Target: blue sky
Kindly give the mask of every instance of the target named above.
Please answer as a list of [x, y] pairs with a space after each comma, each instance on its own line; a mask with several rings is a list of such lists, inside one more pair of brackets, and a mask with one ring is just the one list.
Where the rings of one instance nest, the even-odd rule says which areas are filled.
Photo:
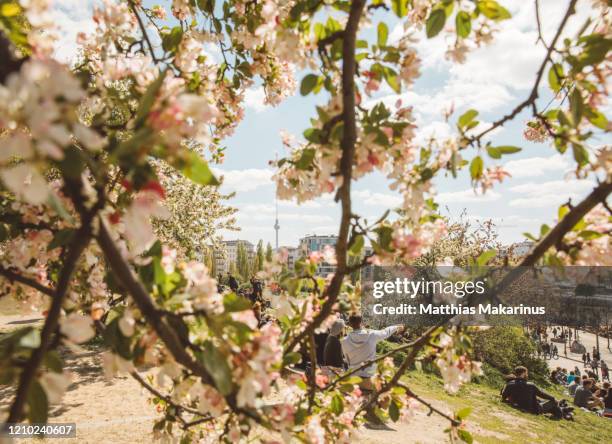
[[[449, 135], [450, 129], [442, 119], [442, 111], [452, 103], [455, 107], [454, 121], [465, 109], [474, 108], [480, 111], [480, 121], [493, 122], [527, 97], [544, 54], [543, 48], [537, 44], [533, 1], [501, 1], [513, 15], [512, 19], [501, 24], [492, 45], [472, 51], [464, 65], [452, 65], [443, 58], [447, 43], [443, 37], [432, 40], [421, 40], [417, 45], [422, 62], [421, 77], [410, 91], [402, 94], [403, 105], [414, 105], [420, 137]], [[493, 219], [502, 241], [508, 243], [522, 240], [524, 231], [538, 231], [540, 223], [553, 223], [557, 207], [571, 197], [575, 202], [592, 189], [590, 180], [576, 180], [571, 174], [573, 160], [569, 152], [562, 156], [546, 144], [533, 144], [524, 140], [522, 134], [528, 115], [524, 114], [491, 136], [495, 145], [515, 145], [523, 148], [523, 152], [502, 158], [505, 168], [514, 176], [481, 197], [473, 193], [465, 170], [457, 179], [441, 177], [435, 181], [443, 214], [456, 218], [465, 210], [469, 218], [475, 221]], [[245, 117], [233, 136], [227, 140], [226, 160], [217, 170], [226, 177], [222, 190], [237, 192], [231, 204], [239, 209], [238, 220], [242, 232], [226, 234], [228, 239], [242, 238], [255, 242], [260, 239], [274, 243], [274, 207], [275, 191], [268, 162], [278, 153], [282, 157], [284, 153], [280, 137], [281, 129], [299, 137], [314, 114], [314, 104], [326, 102], [324, 95], [301, 97], [298, 92], [277, 107], [264, 106], [262, 88], [254, 87], [247, 92]], [[280, 245], [297, 245], [298, 239], [307, 234], [336, 234], [339, 211], [330, 195], [299, 206], [293, 202], [279, 201]], [[60, 59], [69, 60], [75, 49], [74, 37], [78, 31], [87, 31], [91, 25], [88, 12], [92, 2], [73, 0], [55, 0], [57, 22], [63, 30], [57, 53]], [[353, 196], [356, 212], [373, 219], [400, 201], [399, 196], [389, 191], [383, 176], [373, 175], [356, 182]], [[540, 1], [545, 36], [550, 40], [565, 10], [566, 2], [555, 0]], [[575, 32], [584, 22], [582, 17], [591, 7], [591, 2], [585, 0], [579, 4], [578, 13], [567, 28], [569, 33]], [[394, 103], [398, 97], [389, 89], [383, 88], [375, 98]], [[402, 27], [394, 22], [388, 22], [392, 39], [402, 36]], [[546, 104], [550, 98], [542, 88], [542, 104]], [[604, 144], [605, 140], [595, 140], [594, 146]], [[373, 31], [365, 29], [364, 36]]]

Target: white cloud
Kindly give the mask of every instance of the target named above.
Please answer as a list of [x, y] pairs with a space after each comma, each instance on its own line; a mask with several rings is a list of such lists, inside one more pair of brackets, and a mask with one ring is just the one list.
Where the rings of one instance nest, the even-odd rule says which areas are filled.
[[360, 203], [365, 205], [372, 206], [396, 207], [402, 204], [402, 200], [401, 196], [383, 193], [373, 192], [369, 190], [361, 190], [353, 192], [353, 198], [355, 203]]
[[569, 164], [565, 157], [557, 154], [547, 157], [535, 157], [519, 159], [510, 161], [504, 164], [504, 169], [510, 173], [513, 178], [538, 177], [553, 171], [565, 171], [569, 169]]
[[80, 32], [91, 32], [95, 25], [92, 19], [93, 6], [95, 2], [90, 0], [56, 0], [50, 4], [54, 23], [57, 28], [58, 38], [54, 45], [54, 56], [60, 61], [67, 63], [73, 62], [77, 53], [76, 35]]
[[585, 195], [594, 187], [594, 183], [590, 181], [573, 179], [568, 181], [560, 180], [550, 181], [539, 183], [530, 183], [514, 186], [508, 189], [512, 192], [517, 193], [521, 193], [522, 197], [510, 200], [509, 206], [517, 208], [540, 208], [555, 207], [565, 202], [569, 199], [578, 199]]
[[480, 203], [497, 201], [501, 198], [501, 194], [495, 191], [491, 190], [484, 194], [477, 194], [472, 188], [455, 192], [443, 192], [438, 194], [435, 200], [440, 203]]
[[245, 105], [250, 108], [259, 113], [265, 111], [269, 107], [264, 103], [265, 97], [265, 92], [262, 86], [254, 88], [250, 88], [245, 91]]
[[272, 179], [273, 171], [270, 169], [253, 169], [235, 170], [227, 170], [213, 169], [215, 175], [223, 177], [223, 187], [225, 191], [234, 191], [239, 192], [252, 191], [260, 187], [273, 185]]

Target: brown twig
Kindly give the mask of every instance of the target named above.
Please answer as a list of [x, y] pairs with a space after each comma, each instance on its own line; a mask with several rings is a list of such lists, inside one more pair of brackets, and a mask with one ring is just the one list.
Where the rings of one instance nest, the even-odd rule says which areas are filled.
[[430, 410], [429, 414], [435, 413], [446, 419], [450, 421], [453, 426], [457, 426], [461, 425], [461, 421], [460, 421], [436, 408], [430, 403], [422, 398], [412, 391], [409, 387], [402, 383], [397, 383], [397, 386], [403, 388], [408, 396], [412, 397], [420, 403], [426, 406]]
[[487, 134], [509, 121], [513, 119], [523, 110], [536, 101], [539, 96], [538, 90], [545, 68], [550, 60], [551, 54], [566, 25], [569, 18], [575, 11], [575, 7], [577, 0], [571, 0], [564, 16], [550, 45], [547, 50], [546, 54], [542, 63], [536, 74], [536, 80], [528, 98], [523, 101], [508, 114], [500, 119], [491, 124], [491, 126], [474, 137], [470, 138], [470, 143], [478, 142]]
[[[102, 203], [98, 202], [93, 208], [83, 215], [80, 229], [76, 233], [67, 253], [53, 296], [52, 302], [40, 335], [40, 345], [32, 353], [22, 372], [16, 394], [6, 424], [18, 422], [23, 418], [23, 412], [30, 388], [40, 366], [52, 342], [55, 333], [58, 327], [62, 306], [79, 258], [92, 239], [92, 222]], [[83, 199], [80, 195], [82, 188], [79, 183], [78, 188], [72, 190], [74, 194], [74, 200]], [[65, 184], [75, 186], [76, 184]]]
[[54, 289], [43, 285], [37, 282], [33, 279], [27, 278], [0, 265], [0, 274], [12, 282], [18, 282], [25, 285], [30, 287], [48, 296], [53, 297], [55, 293]]

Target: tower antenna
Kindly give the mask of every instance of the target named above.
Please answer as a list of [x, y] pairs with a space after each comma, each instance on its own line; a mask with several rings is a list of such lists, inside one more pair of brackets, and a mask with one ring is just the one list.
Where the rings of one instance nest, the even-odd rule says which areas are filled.
[[[274, 226], [275, 234], [275, 247], [277, 251], [279, 247], [279, 233], [280, 227], [278, 217], [278, 197], [276, 193], [275, 194], [275, 222]], [[275, 165], [279, 164], [278, 163], [278, 154], [276, 151], [275, 156]]]

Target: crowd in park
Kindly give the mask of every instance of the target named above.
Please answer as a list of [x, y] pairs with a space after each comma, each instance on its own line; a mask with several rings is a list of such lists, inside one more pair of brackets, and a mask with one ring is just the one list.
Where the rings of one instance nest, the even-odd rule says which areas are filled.
[[[573, 419], [573, 409], [578, 408], [593, 412], [608, 418], [612, 418], [612, 391], [608, 365], [601, 355], [597, 347], [593, 347], [592, 352], [587, 352], [586, 348], [580, 343], [576, 332], [560, 327], [550, 329], [551, 339], [549, 343], [549, 330], [544, 327], [537, 327], [531, 331], [531, 337], [536, 343], [538, 356], [551, 359], [558, 359], [558, 349], [555, 342], [573, 341], [570, 348], [574, 352], [582, 352], [582, 370], [576, 365], [572, 371], [558, 366], [550, 371], [550, 383], [564, 387], [566, 394], [573, 399], [573, 408], [565, 400], [558, 400], [535, 385], [528, 381], [528, 368], [521, 366], [516, 367], [513, 373], [507, 377], [507, 382], [501, 393], [502, 401], [522, 410], [536, 414], [543, 414], [550, 413], [553, 418], [559, 419], [564, 418], [569, 420]], [[564, 347], [566, 357], [568, 348]]]
[[[572, 371], [559, 366], [550, 371], [550, 383], [564, 387], [567, 395], [573, 399], [573, 407], [565, 399], [559, 400], [528, 380], [529, 370], [523, 366], [517, 366], [512, 374], [506, 376], [507, 381], [501, 392], [502, 401], [526, 412], [537, 414], [551, 414], [551, 418], [573, 420], [574, 408], [580, 408], [612, 419], [612, 390], [608, 366], [594, 346], [592, 352], [584, 352], [582, 358], [583, 363], [582, 370], [576, 365]], [[360, 390], [365, 393], [372, 392], [375, 388], [372, 381], [376, 371], [377, 343], [405, 331], [405, 326], [396, 325], [378, 330], [366, 328], [361, 314], [354, 313], [347, 317], [340, 317], [332, 323], [327, 331], [315, 335], [316, 355], [316, 365], [326, 376], [339, 375], [345, 371], [361, 378]], [[253, 305], [256, 316], [261, 326], [271, 320], [264, 315], [266, 304], [262, 294], [262, 285], [257, 279], [252, 278], [248, 289], [241, 287], [235, 277], [229, 274], [224, 281], [232, 291], [249, 299]], [[532, 338], [536, 343], [538, 352], [541, 356], [558, 357], [558, 349], [556, 344], [548, 341], [548, 329], [538, 328], [532, 331]], [[572, 340], [579, 344], [578, 339], [571, 330], [553, 327], [551, 331], [553, 339]], [[385, 428], [385, 424], [371, 411], [366, 414], [368, 428]], [[312, 364], [312, 357], [306, 354], [302, 358], [302, 370], [310, 372]], [[223, 282], [220, 275], [218, 282]]]

